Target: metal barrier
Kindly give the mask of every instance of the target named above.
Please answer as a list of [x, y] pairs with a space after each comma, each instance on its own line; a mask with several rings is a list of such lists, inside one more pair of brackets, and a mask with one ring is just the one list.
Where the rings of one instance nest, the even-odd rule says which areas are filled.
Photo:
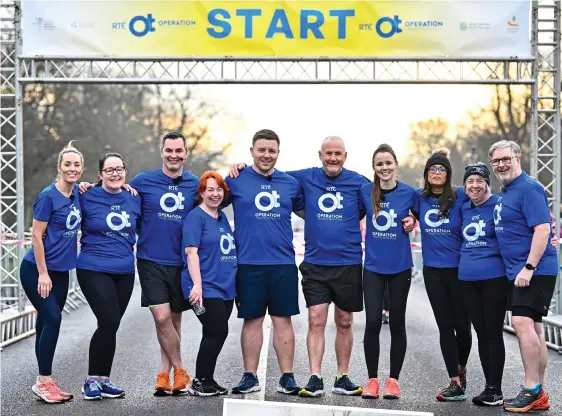
[[[20, 261], [12, 255], [9, 256], [2, 256], [0, 266], [0, 270], [4, 271], [9, 270], [15, 271], [11, 276], [5, 276], [2, 272], [2, 298], [5, 302], [2, 306], [0, 313], [0, 349], [27, 337], [35, 334], [36, 311], [29, 303], [23, 293], [19, 284], [13, 281], [19, 282], [19, 265]], [[77, 309], [83, 304], [88, 304], [82, 293], [77, 281], [76, 270], [71, 270], [69, 274], [69, 288], [66, 303], [62, 311], [68, 314]], [[0, 243], [2, 246], [2, 252], [9, 250], [13, 250], [15, 243], [23, 244], [27, 251], [30, 246], [30, 242], [16, 242], [13, 240], [5, 240]], [[17, 261], [17, 265], [12, 263]]]

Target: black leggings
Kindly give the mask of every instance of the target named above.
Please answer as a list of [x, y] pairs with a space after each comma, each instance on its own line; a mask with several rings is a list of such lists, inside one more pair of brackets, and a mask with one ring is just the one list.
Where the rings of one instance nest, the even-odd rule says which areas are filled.
[[196, 378], [209, 380], [213, 379], [217, 360], [229, 332], [228, 323], [233, 307], [233, 300], [226, 301], [220, 298], [203, 298], [203, 305], [206, 309], [205, 313], [197, 316], [202, 325], [202, 338], [196, 361]]
[[459, 365], [466, 366], [470, 354], [472, 343], [471, 323], [462, 293], [463, 288], [458, 278], [458, 268], [436, 268], [424, 266], [423, 273], [425, 285], [429, 300], [432, 307], [440, 335], [440, 344], [442, 353], [450, 379], [459, 376]]
[[505, 360], [505, 349], [503, 335], [503, 328], [506, 311], [506, 292], [509, 283], [506, 277], [500, 277], [487, 280], [475, 281], [461, 281], [462, 290], [471, 321], [477, 334], [480, 359], [487, 385], [493, 386], [501, 390], [503, 372]]
[[135, 280], [135, 274], [116, 274], [93, 271], [79, 268], [77, 272], [78, 281], [84, 295], [97, 319], [98, 326], [91, 339], [89, 350], [89, 363], [88, 376], [110, 376], [116, 345], [116, 334], [120, 325], [121, 319], [125, 312], [132, 294]]
[[407, 338], [405, 324], [406, 305], [411, 283], [411, 269], [397, 274], [380, 274], [364, 269], [363, 281], [366, 318], [366, 324], [364, 338], [364, 351], [369, 378], [377, 378], [380, 352], [379, 336], [382, 324], [381, 318], [383, 307], [383, 301], [386, 284], [388, 292], [389, 313], [390, 319], [389, 323], [391, 336], [390, 367], [390, 377], [398, 380], [404, 360], [407, 347]]

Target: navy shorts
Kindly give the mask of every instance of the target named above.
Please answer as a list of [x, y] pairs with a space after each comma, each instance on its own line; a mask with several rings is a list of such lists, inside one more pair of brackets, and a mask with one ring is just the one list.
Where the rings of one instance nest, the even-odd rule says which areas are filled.
[[239, 264], [236, 281], [237, 293], [236, 304], [238, 312], [238, 318], [247, 319], [255, 319], [263, 317], [268, 312], [270, 316], [287, 317], [299, 314], [298, 293], [298, 273], [296, 265], [243, 265]]

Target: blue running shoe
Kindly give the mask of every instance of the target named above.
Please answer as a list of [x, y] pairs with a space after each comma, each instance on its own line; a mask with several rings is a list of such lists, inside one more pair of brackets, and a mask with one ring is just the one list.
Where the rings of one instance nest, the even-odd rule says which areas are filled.
[[300, 388], [297, 384], [294, 378], [294, 373], [284, 373], [281, 377], [277, 388], [277, 392], [278, 392], [290, 395], [295, 395], [299, 393]]
[[351, 380], [347, 374], [343, 374], [340, 376], [336, 377], [334, 385], [332, 389], [333, 394], [337, 394], [351, 396], [358, 396], [362, 394], [363, 390], [361, 386], [351, 381]]
[[257, 376], [250, 372], [244, 372], [243, 376], [240, 382], [232, 390], [232, 394], [245, 394], [260, 391], [261, 389], [258, 378]]
[[298, 393], [298, 397], [315, 397], [324, 396], [325, 393], [323, 379], [316, 375], [312, 375], [309, 380], [308, 384], [302, 389]]
[[102, 396], [98, 380], [92, 378], [88, 378], [90, 379], [86, 379], [82, 387], [82, 393], [85, 400], [101, 400]]
[[104, 398], [120, 398], [125, 396], [125, 391], [119, 388], [113, 384], [108, 377], [104, 382], [98, 382], [100, 387], [101, 395]]

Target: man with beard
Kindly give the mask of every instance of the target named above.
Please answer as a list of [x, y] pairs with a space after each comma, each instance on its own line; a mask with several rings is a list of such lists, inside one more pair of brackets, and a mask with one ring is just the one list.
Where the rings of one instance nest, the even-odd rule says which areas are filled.
[[[183, 367], [180, 348], [182, 312], [190, 308], [189, 304], [184, 298], [181, 286], [182, 257], [181, 253], [182, 219], [194, 208], [199, 178], [183, 169], [188, 150], [185, 136], [176, 132], [170, 132], [161, 139], [162, 168], [139, 173], [129, 184], [140, 194], [142, 202], [142, 216], [137, 247], [137, 268], [142, 289], [141, 305], [150, 309], [155, 323], [157, 336], [161, 349], [161, 367], [157, 377], [154, 396], [176, 395], [185, 393], [190, 382], [190, 376]], [[171, 387], [169, 373], [174, 367], [174, 381]]]
[[[311, 375], [308, 384], [297, 393], [302, 397], [318, 397], [325, 394], [321, 368], [325, 344], [325, 332], [330, 302], [335, 304], [334, 318], [337, 330], [335, 344], [338, 373], [331, 391], [335, 394], [348, 395], [361, 395], [363, 388], [350, 380], [348, 375], [349, 365], [353, 342], [353, 313], [363, 311], [362, 260], [361, 232], [359, 224], [365, 213], [360, 213], [360, 187], [369, 181], [366, 177], [343, 167], [347, 157], [344, 141], [338, 136], [329, 136], [323, 141], [318, 155], [323, 167], [318, 167], [286, 172], [298, 180], [303, 188], [305, 196], [305, 257], [299, 268], [302, 274], [302, 287], [309, 315], [309, 325], [307, 337], [307, 345]], [[245, 169], [245, 164], [231, 166], [230, 176], [237, 177], [240, 170]], [[413, 218], [407, 224], [412, 230], [414, 222]]]
[[291, 213], [302, 209], [302, 188], [295, 178], [274, 168], [279, 155], [279, 137], [272, 130], [260, 130], [253, 137], [251, 151], [253, 165], [241, 172], [236, 179], [227, 176], [226, 182], [230, 190], [229, 200], [222, 204], [226, 205], [233, 204], [236, 243], [238, 252], [237, 299], [238, 317], [244, 319], [241, 335], [241, 343], [245, 373], [238, 385], [231, 390], [236, 394], [244, 394], [261, 390], [256, 373], [263, 341], [263, 321], [267, 310], [273, 323], [273, 343], [282, 375], [276, 391], [287, 394], [296, 394], [299, 390], [293, 374], [295, 338], [291, 317], [299, 314], [298, 295], [298, 278], [293, 241]]
[[558, 262], [556, 250], [550, 243], [551, 235], [551, 223], [548, 203], [545, 189], [521, 169], [521, 150], [518, 144], [512, 141], [499, 141], [491, 146], [489, 153], [490, 162], [496, 175], [504, 187], [494, 209], [494, 223], [501, 254], [505, 264], [508, 279], [513, 282], [513, 289], [508, 292], [508, 307], [512, 312], [512, 321], [519, 343], [525, 374], [523, 389], [516, 398], [508, 400], [504, 403], [504, 410], [518, 413], [548, 409], [548, 396], [544, 391], [544, 378], [547, 362], [548, 353], [542, 326], [542, 317], [547, 316], [555, 287], [558, 270]]

